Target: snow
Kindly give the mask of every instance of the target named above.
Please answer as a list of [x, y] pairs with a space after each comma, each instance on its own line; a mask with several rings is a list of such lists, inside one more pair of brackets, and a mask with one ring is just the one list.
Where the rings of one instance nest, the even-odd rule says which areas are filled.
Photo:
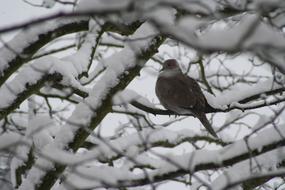
[[99, 62], [94, 61], [92, 64], [96, 66], [95, 67], [90, 73], [89, 71], [88, 78], [84, 77], [81, 78], [80, 81], [82, 84], [89, 83], [91, 83], [89, 82], [93, 79], [106, 69], [106, 66], [103, 64], [105, 63]]
[[129, 49], [138, 53], [144, 52], [145, 51], [147, 47], [144, 45], [151, 42], [152, 38], [153, 37], [157, 35], [158, 31], [148, 23], [146, 23], [142, 25], [141, 26], [136, 32], [135, 35], [131, 36], [128, 41], [127, 44], [127, 45], [129, 48]]
[[[90, 55], [92, 54], [93, 48], [96, 44], [96, 40], [99, 36], [99, 31], [100, 33], [101, 27], [96, 23], [92, 23], [95, 22], [91, 19], [89, 22], [90, 31], [88, 32], [84, 42], [78, 51], [72, 55], [68, 56], [62, 59], [65, 61], [71, 62], [73, 64], [73, 68], [77, 69], [76, 70], [76, 73], [80, 73], [87, 72], [89, 64], [91, 60]], [[63, 68], [66, 69], [67, 69], [67, 67]]]
[[56, 1], [54, 0], [43, 0], [43, 4], [42, 5], [47, 8], [51, 8], [55, 5]]
[[111, 10], [115, 10], [119, 11], [119, 10], [127, 8], [131, 2], [130, 0], [81, 0], [78, 4], [75, 11], [82, 12], [95, 11], [93, 12], [99, 11], [101, 12], [105, 10], [109, 11]]
[[230, 123], [241, 117], [243, 114], [244, 113], [240, 110], [234, 110], [228, 113], [224, 122], [224, 124]]
[[[241, 39], [243, 38], [245, 33], [247, 33], [249, 29], [251, 29], [253, 24], [258, 21], [258, 16], [256, 15], [246, 15], [241, 21], [240, 23], [232, 27], [229, 26], [225, 27], [221, 27], [222, 25], [227, 23], [220, 22], [212, 24], [209, 29], [205, 29], [201, 34], [197, 34], [199, 35], [198, 42], [196, 39], [198, 46], [205, 47], [206, 47], [210, 49], [232, 49], [236, 47], [241, 43]], [[222, 43], [221, 42], [221, 38], [222, 40], [223, 38]]]
[[24, 180], [22, 184], [19, 188], [20, 189], [25, 188], [23, 189], [35, 190], [35, 185], [39, 184], [40, 181], [43, 174], [45, 174], [45, 171], [48, 170], [52, 169], [54, 168], [53, 164], [49, 161], [45, 159], [41, 158], [43, 159], [39, 159], [36, 164], [37, 164], [37, 167], [32, 167], [30, 172], [28, 174], [26, 178], [24, 178]]
[[70, 175], [66, 182], [65, 183], [69, 185], [71, 185], [77, 189], [78, 188], [87, 189], [99, 187], [103, 187], [107, 184], [112, 186], [112, 185], [116, 186], [119, 182], [122, 178], [122, 180], [126, 178], [130, 179], [134, 179], [132, 173], [127, 170], [123, 168], [115, 168], [107, 166], [99, 166], [97, 167], [78, 167], [76, 168], [74, 173]]
[[[89, 96], [83, 102], [78, 104], [65, 125], [61, 127], [60, 131], [56, 135], [53, 143], [46, 145], [43, 149], [43, 155], [45, 150], [49, 150], [49, 147], [56, 147], [60, 149], [64, 149], [67, 145], [67, 144], [73, 140], [75, 135], [81, 126], [89, 126], [92, 118], [96, 118], [96, 110], [102, 106], [102, 103], [111, 89], [119, 82], [118, 78], [130, 68], [131, 68], [137, 64], [135, 59], [138, 52], [134, 51], [128, 47], [126, 47], [119, 52], [104, 60], [104, 62], [110, 62], [105, 65], [109, 65], [101, 79], [95, 84]], [[147, 23], [145, 23], [134, 33], [133, 38], [140, 37], [144, 34], [145, 38], [144, 42], [137, 43], [133, 43], [134, 46], [141, 46], [134, 49], [137, 50], [145, 50], [146, 47], [149, 46], [152, 38], [150, 37], [148, 31], [154, 31], [147, 28], [152, 27]], [[31, 188], [29, 183], [36, 184], [40, 183], [40, 179], [49, 171], [42, 172], [44, 171], [39, 172], [39, 170], [37, 167], [33, 167], [28, 173], [27, 178], [18, 189], [22, 190]], [[47, 160], [43, 158], [36, 159], [35, 165], [39, 164], [44, 167], [47, 167], [50, 171], [53, 167], [52, 162]]]
[[13, 104], [20, 94], [27, 90], [27, 85], [32, 85], [37, 83], [41, 79], [48, 74], [52, 74], [56, 73], [61, 74], [62, 78], [60, 82], [61, 84], [75, 88], [88, 93], [88, 89], [82, 86], [80, 82], [77, 80], [79, 75], [87, 71], [90, 60], [90, 56], [92, 52], [93, 46], [95, 46], [95, 42], [101, 28], [94, 25], [90, 31], [87, 35], [85, 40], [81, 47], [75, 54], [59, 59], [55, 57], [50, 56], [46, 56], [38, 59], [34, 62], [25, 66], [12, 80], [5, 85], [0, 88], [0, 108], [6, 108]]
[[249, 6], [249, 8], [255, 9], [259, 10], [260, 8], [269, 7], [276, 7], [274, 6], [284, 7], [285, 5], [283, 1], [277, 0], [265, 1], [267, 0], [255, 0], [251, 2]]
[[[258, 150], [262, 150], [263, 147], [276, 142], [285, 141], [282, 137], [285, 133], [285, 125], [279, 125], [277, 130], [273, 128], [268, 129], [261, 132], [256, 136], [250, 136], [246, 142], [242, 139], [218, 150], [198, 150], [180, 155], [167, 154], [165, 155], [156, 153], [157, 158], [151, 158], [144, 155], [137, 157], [131, 157], [136, 162], [145, 165], [149, 165], [155, 168], [155, 169], [148, 172], [148, 176], [152, 178], [158, 176], [169, 175], [173, 172], [181, 171], [192, 173], [200, 169], [199, 166], [210, 164], [218, 166], [226, 161], [247, 153], [249, 148], [251, 151]], [[113, 168], [109, 170], [104, 168], [106, 172], [101, 179], [101, 175], [97, 175], [90, 171], [100, 170], [100, 167], [94, 166], [88, 166], [88, 169], [83, 167], [82, 172], [79, 173], [75, 172], [67, 176], [67, 182], [75, 185], [78, 189], [82, 188], [101, 187], [105, 185], [100, 182], [109, 182], [109, 185], [119, 185], [119, 181], [123, 181], [127, 183], [133, 179], [143, 179], [147, 177], [141, 173], [137, 174], [133, 172], [132, 173], [125, 169], [126, 166], [122, 166], [118, 168]], [[258, 158], [257, 162], [263, 164], [265, 168], [271, 167], [284, 159], [284, 148], [278, 148], [280, 149], [268, 152], [257, 157]], [[242, 165], [248, 167], [249, 159], [229, 169], [231, 179], [236, 179], [245, 176], [248, 170], [242, 169]], [[226, 174], [213, 184], [216, 189], [220, 189], [224, 182], [229, 182]], [[112, 176], [112, 181], [105, 181], [104, 176]], [[83, 183], [73, 183], [78, 180]], [[122, 169], [123, 174], [118, 172]], [[81, 178], [84, 173], [84, 179]], [[254, 162], [253, 169], [256, 163]]]
[[[231, 89], [224, 91], [220, 94], [216, 94], [216, 96], [212, 96], [214, 95], [204, 92], [204, 94], [208, 102], [211, 106], [215, 108], [225, 109], [228, 107], [225, 105], [230, 105], [234, 107], [237, 106], [241, 108], [245, 108], [249, 106], [258, 105], [260, 105], [260, 102], [264, 104], [264, 100], [260, 100], [259, 102], [254, 102], [250, 104], [247, 104], [247, 106], [242, 106], [244, 105], [237, 103], [240, 101], [251, 96], [261, 94], [271, 90], [282, 88], [282, 85], [278, 84], [274, 82], [274, 78], [273, 80], [272, 78], [267, 80], [253, 85], [243, 84], [238, 84], [231, 88]], [[240, 90], [243, 89], [242, 91]]]
[[[259, 23], [255, 30], [251, 35], [249, 39], [244, 42], [244, 47], [247, 48], [253, 48], [257, 46], [270, 44], [274, 46], [275, 48], [280, 49], [284, 48], [285, 36], [283, 32], [279, 30], [276, 29], [270, 25], [269, 24], [260, 22], [262, 23]], [[263, 37], [266, 36], [266, 38]]]
[[6, 133], [1, 135], [0, 136], [0, 149], [6, 149], [8, 147], [12, 147], [18, 144], [19, 143], [25, 143], [25, 142], [22, 137], [22, 136], [16, 133]]
[[53, 141], [53, 136], [56, 132], [58, 130], [56, 126], [55, 127], [55, 122], [48, 116], [36, 116], [30, 120], [29, 126], [27, 129], [27, 130], [26, 134], [28, 138], [32, 137], [34, 146], [39, 150], [41, 150], [44, 146]]
[[11, 161], [10, 170], [11, 168], [11, 180], [12, 184], [16, 184], [15, 178], [16, 179], [15, 173], [16, 169], [23, 165], [23, 164], [28, 158], [29, 147], [31, 146], [31, 140], [21, 136], [22, 135], [11, 133], [13, 134], [8, 134], [10, 133], [6, 134], [5, 134], [0, 137], [1, 142], [1, 146], [6, 146], [2, 148], [6, 148], [9, 147], [14, 144], [18, 144], [21, 145], [17, 147], [16, 150], [16, 155]]
[[[275, 28], [271, 25], [261, 20], [259, 14], [240, 14], [224, 20], [215, 21], [211, 20], [201, 19], [197, 20], [193, 18], [182, 19], [175, 24], [169, 24], [170, 22], [161, 21], [161, 19], [155, 15], [148, 17], [156, 27], [160, 31], [171, 36], [185, 44], [196, 49], [208, 51], [217, 51], [236, 52], [241, 50], [245, 51], [249, 51], [257, 55], [262, 59], [267, 61], [281, 68], [283, 74], [285, 69], [282, 63], [284, 61], [283, 52], [285, 41], [285, 37], [282, 31]], [[271, 46], [271, 49], [267, 48]]]
[[54, 126], [54, 121], [48, 116], [39, 115], [35, 115], [33, 111], [36, 107], [36, 105], [34, 97], [33, 96], [29, 98], [29, 120], [27, 129], [23, 138], [22, 136], [22, 141], [26, 143], [19, 144], [21, 145], [16, 148], [16, 156], [12, 159], [11, 164], [11, 173], [12, 183], [15, 187], [16, 185], [16, 172], [21, 166], [25, 166], [28, 162], [32, 162], [29, 157], [29, 154], [31, 150], [33, 144], [33, 149], [36, 150], [33, 154], [32, 157], [36, 157], [37, 156], [36, 152], [41, 150], [41, 148], [45, 146], [47, 144], [52, 142], [53, 141], [52, 134], [53, 136], [56, 132], [56, 126]]
[[147, 99], [136, 92], [132, 90], [128, 89], [125, 89], [125, 90], [118, 92], [113, 98], [113, 104], [116, 105], [125, 105], [134, 101], [138, 102], [146, 106], [154, 108], [155, 106]]
[[58, 20], [45, 22], [39, 26], [37, 27], [26, 28], [25, 30], [19, 32], [13, 39], [6, 43], [4, 45], [0, 50], [0, 73], [4, 74], [3, 73], [3, 71], [9, 67], [14, 66], [12, 65], [8, 65], [8, 62], [9, 63], [18, 56], [21, 58], [29, 58], [26, 56], [33, 56], [31, 55], [27, 55], [23, 54], [23, 51], [31, 45], [39, 40], [39, 36], [55, 30], [55, 29], [60, 27], [66, 24], [83, 21], [82, 20], [83, 18], [79, 19], [72, 19]]
[[157, 143], [162, 142], [167, 142], [172, 144], [176, 144], [182, 142], [186, 139], [196, 136], [197, 134], [191, 130], [173, 131], [161, 128], [156, 130], [149, 129], [145, 129], [139, 133], [134, 133], [127, 136], [118, 138], [107, 143], [107, 141], [102, 139], [94, 138], [93, 137], [92, 141], [96, 146], [94, 149], [82, 155], [78, 154], [74, 154], [68, 151], [65, 151], [53, 146], [47, 147], [42, 153], [47, 156], [54, 161], [58, 163], [70, 165], [70, 166], [88, 162], [97, 159], [106, 161], [113, 158], [118, 157], [120, 152], [127, 152], [133, 155], [134, 157], [136, 152], [138, 154], [144, 150], [143, 147], [146, 142], [149, 146], [153, 146]]
[[[15, 83], [21, 80], [21, 85], [14, 89], [15, 94], [25, 90], [26, 84], [30, 84], [39, 80], [39, 78], [48, 73], [60, 73], [63, 77], [62, 84], [80, 89], [81, 90], [85, 90], [81, 85], [76, 79], [79, 76], [80, 72], [86, 71], [89, 63], [89, 58], [87, 54], [90, 56], [92, 47], [95, 45], [93, 41], [96, 36], [96, 31], [87, 36], [86, 40], [79, 51], [69, 57], [66, 57], [62, 60], [54, 57], [48, 56], [41, 58], [37, 60], [32, 64], [25, 67], [10, 83]], [[32, 128], [27, 131], [28, 135], [33, 133], [36, 129], [37, 132], [33, 137], [34, 142], [39, 151], [46, 146], [53, 143], [53, 139], [49, 131], [45, 129], [41, 132], [37, 131], [37, 130], [41, 130], [41, 127], [46, 127], [53, 124], [48, 118], [41, 118], [37, 117], [31, 121]], [[28, 180], [25, 180], [22, 187], [28, 189], [33, 189], [33, 185], [37, 184], [37, 183], [41, 177], [45, 172], [41, 170], [41, 168], [36, 167], [31, 169], [31, 173], [27, 176]], [[54, 165], [49, 161], [44, 158], [40, 158], [42, 159], [38, 159], [38, 166], [45, 168], [52, 169]], [[71, 61], [77, 60], [73, 56], [79, 57], [81, 60], [77, 63]], [[66, 138], [68, 138], [68, 131], [65, 132]], [[1, 95], [6, 94], [7, 96], [7, 93], [0, 93]], [[10, 102], [5, 102], [9, 105]], [[5, 88], [1, 88], [0, 91], [4, 89]], [[14, 87], [16, 85], [10, 85]]]
[[256, 101], [243, 104], [235, 102], [231, 103], [229, 107], [231, 108], [235, 108], [243, 110], [247, 108], [257, 108], [264, 105], [270, 105], [275, 104], [279, 102], [282, 102], [285, 98], [285, 96], [283, 95], [274, 95], [274, 96], [266, 98], [267, 99], [258, 100]]
[[[52, 88], [49, 86], [45, 87], [44, 87], [40, 89], [40, 91], [42, 94], [51, 95], [62, 97], [69, 97], [68, 99], [75, 102], [81, 102], [82, 100], [83, 99], [79, 97], [73, 94], [74, 95], [70, 95], [72, 94], [72, 89], [66, 88], [67, 89], [62, 89], [60, 90]], [[88, 91], [90, 90], [86, 89], [84, 89]]]
[[[141, 17], [152, 19], [149, 23], [144, 23], [134, 35], [126, 40], [125, 47], [120, 51], [101, 61], [90, 76], [96, 76], [102, 69], [106, 69], [91, 90], [82, 86], [77, 77], [88, 70], [90, 59], [100, 28], [97, 23], [91, 20], [89, 25], [90, 29], [84, 43], [76, 53], [62, 59], [50, 56], [45, 57], [28, 64], [22, 69], [4, 86], [0, 88], [0, 108], [5, 108], [11, 105], [19, 95], [27, 89], [27, 84], [32, 85], [46, 74], [59, 73], [63, 78], [61, 84], [75, 88], [87, 93], [91, 96], [79, 102], [72, 114], [64, 125], [54, 131], [54, 122], [48, 117], [36, 117], [31, 120], [26, 137], [32, 137], [37, 151], [35, 164], [28, 173], [19, 190], [35, 189], [35, 185], [42, 183], [42, 178], [54, 169], [55, 163], [71, 166], [64, 174], [67, 179], [67, 188], [69, 183], [78, 188], [84, 188], [103, 187], [107, 184], [113, 186], [118, 186], [121, 180], [132, 186], [130, 179], [138, 180], [147, 178], [154, 179], [159, 176], [166, 176], [179, 171], [186, 173], [196, 172], [201, 165], [213, 164], [217, 166], [230, 159], [249, 152], [249, 149], [261, 151], [268, 144], [281, 141], [285, 131], [283, 125], [277, 126], [281, 134], [273, 128], [268, 129], [251, 136], [247, 142], [241, 140], [217, 150], [198, 150], [186, 153], [182, 155], [157, 153], [152, 149], [145, 153], [144, 146], [153, 147], [162, 142], [169, 143], [175, 145], [199, 135], [191, 130], [172, 131], [162, 128], [152, 129], [148, 128], [141, 131], [114, 139], [108, 139], [92, 138], [95, 148], [87, 152], [74, 153], [70, 150], [66, 150], [68, 144], [73, 141], [79, 129], [90, 126], [100, 112], [99, 112], [110, 92], [119, 82], [121, 76], [128, 73], [129, 69], [140, 63], [136, 58], [138, 54], [145, 51], [150, 44], [152, 37], [158, 34], [157, 30], [161, 29], [166, 33], [176, 35], [182, 40], [189, 44], [202, 49], [212, 49], [219, 48], [232, 51], [236, 48], [245, 48], [259, 53], [263, 51], [255, 48], [257, 46], [274, 44], [275, 48], [284, 48], [283, 34], [264, 23], [259, 23], [250, 37], [244, 44], [239, 41], [259, 19], [258, 15], [251, 14], [238, 16], [239, 22], [228, 23], [225, 21], [217, 23], [207, 20], [197, 20], [192, 17], [181, 19], [177, 25], [174, 24], [175, 16], [175, 11], [171, 9], [158, 7], [155, 11], [148, 12]], [[213, 107], [223, 109], [230, 107], [246, 108], [272, 102], [284, 98], [284, 95], [278, 95], [274, 97], [244, 104], [237, 103], [241, 100], [257, 94], [262, 94], [267, 91], [282, 88], [284, 86], [275, 84], [273, 78], [254, 85], [237, 85], [229, 90], [215, 96], [205, 93], [208, 101]], [[129, 6], [130, 0], [81, 0], [76, 11], [98, 11], [104, 13], [105, 10], [114, 11], [124, 9]], [[30, 143], [26, 138], [21, 139], [15, 134], [7, 134], [0, 137], [1, 146], [6, 147], [19, 142], [27, 143], [27, 146], [20, 147], [17, 151], [18, 155], [22, 156], [23, 160], [13, 160], [12, 170], [15, 170], [26, 161]], [[48, 28], [34, 30], [28, 28], [28, 32], [24, 32], [7, 44], [20, 52], [38, 39], [34, 37], [40, 34]], [[129, 103], [135, 100], [149, 107], [154, 107], [153, 104], [139, 94], [131, 90], [124, 90], [117, 93], [113, 99], [113, 107]], [[284, 151], [282, 147], [275, 151], [271, 151], [258, 157], [258, 162], [262, 163], [265, 169], [270, 169], [284, 158]], [[192, 12], [202, 12], [206, 14], [210, 14], [219, 8], [216, 2], [203, 0], [201, 4], [189, 3], [185, 8]], [[229, 168], [226, 172], [233, 180], [238, 180], [251, 175], [243, 171], [235, 172], [240, 168], [248, 168], [248, 160]], [[4, 46], [0, 51], [0, 71], [6, 70], [8, 62], [15, 58], [17, 54]], [[125, 159], [120, 166], [112, 167], [101, 164], [87, 164], [98, 160], [104, 162], [119, 157], [121, 152], [132, 160]], [[135, 167], [134, 163], [141, 165], [150, 165], [154, 169], [148, 170], [149, 176], [139, 172], [131, 171]], [[187, 1], [179, 0], [172, 1], [166, 0], [161, 0], [156, 2], [149, 2], [145, 6], [156, 6], [156, 3], [172, 3], [177, 5]], [[225, 185], [225, 175], [221, 175], [214, 183], [214, 188], [219, 189]], [[225, 122], [230, 121], [240, 116], [240, 111], [231, 113]], [[279, 52], [280, 56], [275, 58], [275, 62], [283, 63], [283, 52]], [[257, 125], [264, 123], [266, 118], [261, 115]], [[47, 6], [52, 6], [56, 1], [46, 0]], [[127, 110], [134, 112], [140, 112], [131, 106]], [[153, 27], [154, 22], [158, 22], [161, 27]], [[206, 24], [210, 24], [208, 28], [203, 28]], [[269, 52], [273, 57], [276, 53]], [[42, 90], [48, 93], [48, 88]], [[265, 34], [269, 38], [262, 38]], [[51, 24], [52, 28], [58, 25]], [[148, 126], [144, 122], [143, 127]], [[85, 130], [90, 130], [92, 126]], [[254, 162], [254, 167], [258, 166]], [[154, 156], [148, 153], [152, 152]]]
[[247, 160], [236, 164], [230, 168], [225, 170], [222, 174], [213, 181], [212, 186], [213, 184], [213, 189], [224, 189], [222, 188], [229, 184], [227, 183], [232, 183], [236, 181], [249, 178], [251, 176], [257, 175], [257, 173], [262, 173], [262, 171], [275, 170], [274, 167], [278, 165], [281, 161], [282, 162], [285, 155], [285, 150], [283, 147], [272, 151], [270, 151], [266, 153], [256, 157], [252, 160], [251, 167], [251, 171], [248, 169], [249, 163], [251, 161]]
[[27, 65], [9, 82], [5, 85], [0, 88], [0, 108], [4, 108], [8, 107], [13, 104], [20, 94], [27, 90], [27, 85], [33, 85], [37, 83], [40, 79], [48, 74], [60, 73], [63, 77], [62, 84], [71, 86], [79, 89], [84, 90], [84, 89], [76, 79], [75, 79], [79, 74], [74, 67], [71, 67], [71, 64], [68, 62], [60, 60], [57, 58], [49, 56], [45, 56], [37, 60], [32, 64]]
[[169, 7], [159, 7], [155, 9], [146, 15], [146, 16], [150, 18], [154, 18], [159, 19], [159, 22], [161, 22], [165, 24], [174, 24], [175, 16], [175, 14], [178, 12], [174, 9]]
[[[187, 17], [180, 20], [177, 26], [171, 26], [166, 24], [158, 19], [154, 18], [156, 23], [157, 22], [163, 27], [162, 29], [163, 31], [165, 26], [165, 33], [171, 33], [179, 39], [186, 43], [188, 43], [192, 46], [201, 48], [210, 49], [233, 50], [231, 49], [239, 48], [240, 42], [245, 49], [249, 49], [262, 45], [271, 45], [275, 47], [280, 49], [284, 48], [284, 43], [285, 39], [283, 33], [273, 28], [269, 25], [260, 21], [258, 15], [254, 14], [245, 14], [236, 16], [236, 21], [230, 21], [233, 23], [229, 23], [229, 21], [224, 21], [214, 22], [209, 20], [203, 19], [198, 20], [192, 17]], [[248, 30], [253, 30], [249, 37], [245, 42], [241, 42]], [[196, 32], [196, 37], [190, 36]], [[265, 38], [261, 36], [268, 36]], [[255, 23], [257, 25], [255, 28]]]

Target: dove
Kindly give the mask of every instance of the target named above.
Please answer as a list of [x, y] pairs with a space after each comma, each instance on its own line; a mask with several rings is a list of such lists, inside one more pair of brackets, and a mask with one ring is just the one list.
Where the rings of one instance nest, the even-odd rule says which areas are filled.
[[170, 110], [179, 115], [187, 114], [191, 114], [195, 117], [197, 117], [210, 134], [215, 137], [218, 138], [218, 137], [208, 120], [206, 116], [205, 112], [207, 101], [200, 87], [196, 81], [192, 78], [184, 74], [181, 70], [178, 63], [175, 59], [168, 59], [163, 63], [163, 67], [160, 73], [156, 82], [155, 89], [156, 95], [161, 103], [166, 109]]

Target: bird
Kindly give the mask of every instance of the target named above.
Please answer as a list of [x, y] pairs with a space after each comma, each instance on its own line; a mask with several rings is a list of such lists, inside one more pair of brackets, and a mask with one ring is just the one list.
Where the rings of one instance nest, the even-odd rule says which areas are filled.
[[169, 59], [163, 62], [163, 66], [158, 76], [155, 87], [155, 93], [163, 107], [173, 112], [178, 115], [186, 114], [190, 114], [199, 119], [200, 121], [210, 134], [216, 138], [219, 138], [209, 122], [206, 116], [205, 112], [207, 104], [207, 101], [198, 83], [192, 78], [184, 74], [180, 68], [178, 63], [176, 59]]

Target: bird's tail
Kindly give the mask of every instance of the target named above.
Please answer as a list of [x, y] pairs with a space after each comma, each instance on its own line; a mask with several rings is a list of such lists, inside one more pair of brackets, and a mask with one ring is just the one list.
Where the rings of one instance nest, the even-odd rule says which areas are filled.
[[205, 114], [203, 113], [199, 113], [201, 114], [197, 114], [197, 117], [203, 125], [211, 135], [217, 138], [218, 138], [217, 134], [216, 133], [209, 122]]

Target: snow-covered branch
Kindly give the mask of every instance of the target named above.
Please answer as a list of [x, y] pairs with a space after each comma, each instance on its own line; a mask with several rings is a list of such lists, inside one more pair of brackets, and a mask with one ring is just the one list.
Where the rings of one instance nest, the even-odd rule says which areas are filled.
[[[55, 138], [55, 142], [47, 147], [54, 146], [61, 148], [65, 147], [74, 151], [78, 149], [89, 135], [89, 130], [94, 129], [111, 109], [112, 104], [111, 103], [112, 95], [126, 86], [137, 74], [140, 70], [141, 66], [138, 63], [142, 64], [148, 60], [157, 50], [163, 39], [161, 36], [157, 35], [150, 25], [146, 23], [137, 30], [132, 38], [137, 38], [146, 37], [144, 40], [131, 42], [128, 47], [124, 48], [121, 52], [115, 54], [106, 60], [106, 62], [111, 62], [104, 75], [98, 83], [93, 87], [94, 91], [89, 94], [91, 95], [78, 105], [65, 126], [63, 126], [61, 130]], [[64, 170], [64, 166], [54, 168], [53, 163], [43, 158], [39, 158], [36, 162], [36, 165], [40, 165], [44, 164], [47, 168], [45, 172], [34, 166], [29, 172], [27, 178], [19, 188], [20, 189], [29, 189], [34, 186], [38, 189], [45, 189], [51, 187], [54, 183], [58, 175]], [[34, 178], [36, 174], [38, 181], [30, 180]], [[147, 37], [151, 35], [155, 37]], [[135, 51], [131, 50], [131, 46]]]
[[[54, 13], [0, 29], [0, 34], [5, 33], [0, 50], [0, 134], [1, 150], [8, 151], [14, 156], [11, 166], [12, 170], [12, 181], [15, 187], [21, 190], [119, 188], [150, 185], [154, 189], [159, 185], [166, 185], [170, 179], [188, 188], [197, 189], [204, 186], [210, 189], [226, 189], [236, 185], [251, 187], [261, 185], [273, 177], [284, 175], [283, 171], [285, 138], [284, 121], [285, 99], [284, 60], [285, 40], [283, 28], [285, 24], [284, 4], [282, 0], [267, 1], [263, 0], [201, 0], [197, 1], [181, 0], [141, 0], [82, 0], [77, 2], [72, 10]], [[158, 108], [158, 100], [154, 95], [155, 83], [160, 69], [165, 60], [174, 58], [177, 60], [182, 71], [198, 82], [207, 100], [206, 111], [209, 122], [219, 135], [219, 138], [214, 138], [201, 131], [199, 125], [191, 115], [179, 116], [168, 110]], [[10, 42], [4, 38], [7, 32], [22, 29]], [[53, 0], [43, 0], [43, 6], [52, 8], [55, 4], [63, 6]]]
[[[149, 171], [147, 176], [143, 173], [135, 174], [122, 166], [122, 168], [113, 168], [105, 166], [99, 167], [101, 166], [87, 167], [80, 167], [73, 172], [67, 179], [67, 183], [70, 184], [78, 189], [95, 188], [102, 187], [114, 187], [146, 185], [151, 182], [158, 182], [162, 180], [168, 179], [185, 174], [193, 174], [196, 172], [203, 170], [212, 170], [223, 167], [232, 165], [240, 162], [244, 160], [251, 159], [256, 156], [261, 155], [272, 150], [277, 146], [279, 147], [285, 145], [285, 140], [283, 137], [285, 134], [284, 125], [276, 128], [273, 127], [264, 131], [259, 133], [256, 137], [250, 137], [236, 142], [218, 150], [199, 150], [178, 156], [167, 154], [169, 155], [154, 154], [159, 158], [148, 158], [144, 156], [140, 159], [140, 155], [138, 158], [134, 158], [135, 161], [144, 165], [152, 166], [153, 170]], [[106, 171], [105, 175], [96, 175], [97, 172], [102, 170]], [[113, 176], [109, 179], [103, 176]], [[76, 181], [82, 183], [73, 183]], [[279, 154], [279, 158], [283, 157]], [[116, 174], [120, 172], [120, 176]]]
[[[239, 109], [243, 111], [248, 110], [254, 109], [276, 104], [285, 101], [285, 96], [282, 94], [285, 90], [284, 86], [276, 83], [271, 79], [268, 80], [255, 85], [237, 85], [233, 88], [215, 96], [205, 92], [206, 97], [209, 104], [205, 111], [208, 113], [223, 112], [228, 112], [235, 109]], [[137, 108], [149, 113], [156, 115], [177, 115], [169, 110], [162, 110], [150, 104], [146, 104], [136, 99], [132, 100], [134, 101], [130, 101], [131, 104]], [[240, 89], [243, 89], [243, 93], [240, 93]]]
[[84, 19], [55, 20], [41, 24], [39, 28], [31, 28], [26, 30], [20, 31], [18, 35], [16, 36], [10, 41], [4, 44], [4, 45], [0, 50], [0, 58], [1, 56], [0, 65], [0, 69], [1, 73], [0, 80], [0, 86], [20, 67], [31, 59], [32, 56], [42, 47], [49, 42], [63, 35], [88, 29], [88, 21], [85, 17]]

